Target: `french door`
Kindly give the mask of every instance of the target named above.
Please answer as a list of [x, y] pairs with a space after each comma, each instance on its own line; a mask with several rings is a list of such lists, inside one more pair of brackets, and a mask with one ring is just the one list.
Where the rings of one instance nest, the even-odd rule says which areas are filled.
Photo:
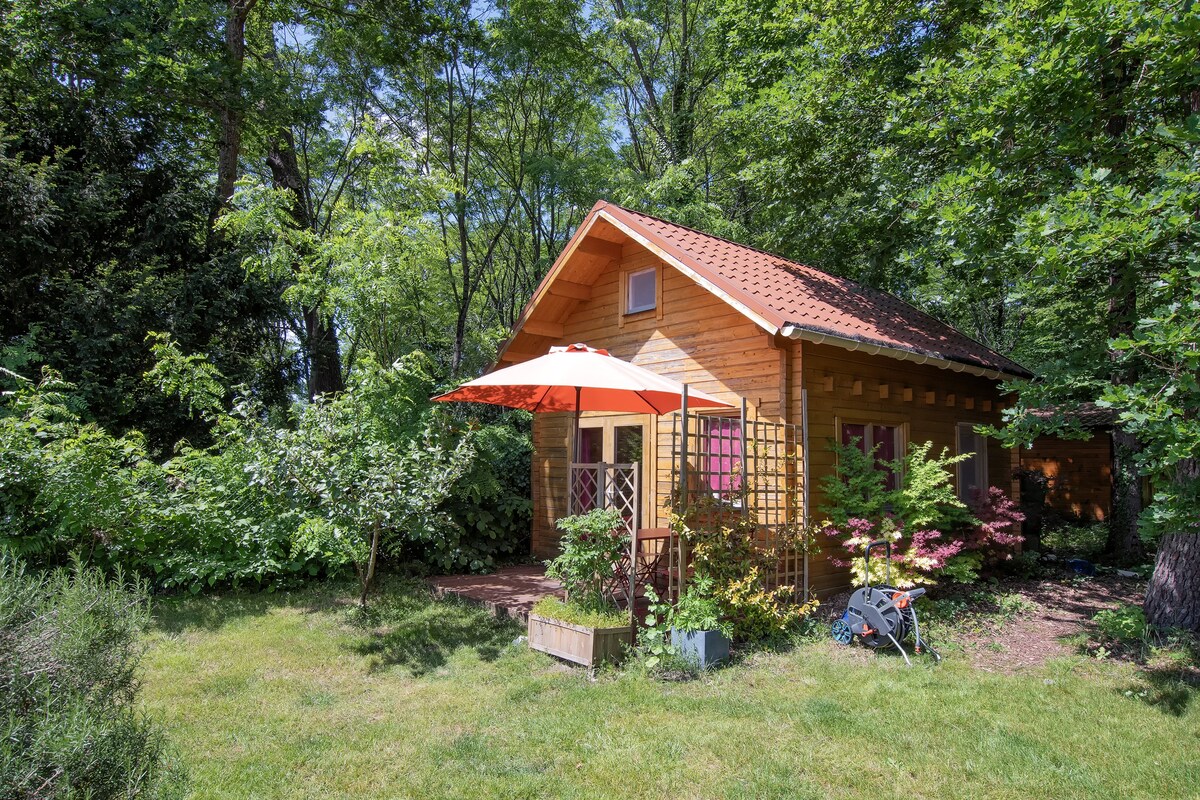
[[614, 508], [620, 512], [631, 532], [640, 528], [647, 517], [647, 494], [645, 490], [650, 450], [647, 440], [648, 425], [643, 415], [622, 415], [618, 416], [583, 418], [580, 423], [579, 444], [576, 462], [571, 465], [571, 513], [582, 513], [597, 508]]

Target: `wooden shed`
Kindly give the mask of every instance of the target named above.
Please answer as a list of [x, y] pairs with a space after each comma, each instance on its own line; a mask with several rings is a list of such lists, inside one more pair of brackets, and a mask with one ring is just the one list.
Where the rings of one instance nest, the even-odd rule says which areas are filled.
[[1069, 439], [1051, 435], [1040, 436], [1028, 446], [1019, 450], [1020, 469], [1024, 472], [1039, 473], [1046, 482], [1045, 507], [1062, 515], [1086, 521], [1105, 521], [1109, 516], [1112, 500], [1112, 429], [1116, 415], [1113, 410], [1086, 403], [1070, 413], [1075, 425], [1087, 433], [1087, 439]]
[[[693, 445], [686, 459], [713, 492], [728, 488], [730, 460], [744, 454], [747, 436], [760, 437], [773, 448], [774, 469], [789, 476], [790, 513], [817, 516], [823, 503], [819, 480], [834, 468], [830, 441], [860, 440], [886, 457], [903, 454], [909, 442], [932, 442], [935, 449], [978, 454], [959, 466], [956, 483], [964, 497], [973, 487], [999, 486], [1014, 495], [1015, 453], [973, 433], [979, 423], [999, 423], [1004, 399], [997, 386], [1002, 379], [1031, 377], [1028, 370], [891, 295], [755, 249], [602, 201], [592, 209], [529, 301], [498, 359], [504, 365], [539, 356], [555, 345], [583, 342], [726, 400], [746, 412], [688, 415]], [[597, 465], [638, 464], [636, 496], [626, 498], [637, 510], [637, 525], [650, 529], [667, 525], [666, 503], [679, 471], [681, 417], [585, 414], [582, 420], [580, 469], [604, 469]], [[532, 552], [540, 559], [557, 552], [556, 520], [569, 512], [568, 414], [536, 416], [534, 428]], [[805, 568], [806, 588], [822, 595], [846, 585], [845, 573], [820, 558]], [[765, 461], [762, 447], [749, 446]]]

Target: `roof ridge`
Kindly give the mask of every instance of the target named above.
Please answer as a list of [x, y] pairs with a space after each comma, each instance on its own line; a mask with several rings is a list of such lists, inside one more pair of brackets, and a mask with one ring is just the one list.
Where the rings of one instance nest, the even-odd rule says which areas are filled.
[[[614, 202], [602, 200], [598, 202], [625, 212], [647, 218], [743, 249], [761, 254], [789, 265], [813, 272], [837, 281], [841, 281], [860, 291], [866, 291], [895, 300], [928, 320], [944, 327], [1000, 358], [1005, 360], [1018, 367], [1026, 369], [1010, 357], [981, 342], [953, 325], [935, 316], [895, 293], [807, 264], [765, 250], [644, 212], [627, 208]], [[799, 321], [788, 320], [800, 327], [810, 327]]]

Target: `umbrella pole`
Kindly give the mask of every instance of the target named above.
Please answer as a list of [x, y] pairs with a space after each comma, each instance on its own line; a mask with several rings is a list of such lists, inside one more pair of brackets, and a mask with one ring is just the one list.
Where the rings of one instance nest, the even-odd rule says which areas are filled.
[[580, 510], [576, 508], [577, 500], [574, 482], [576, 473], [575, 464], [578, 458], [580, 447], [580, 441], [581, 387], [575, 386], [575, 403], [568, 458], [568, 511], [573, 514]]
[[578, 457], [580, 446], [581, 388], [577, 386], [575, 389], [575, 406], [573, 424], [571, 458], [571, 463], [574, 464]]

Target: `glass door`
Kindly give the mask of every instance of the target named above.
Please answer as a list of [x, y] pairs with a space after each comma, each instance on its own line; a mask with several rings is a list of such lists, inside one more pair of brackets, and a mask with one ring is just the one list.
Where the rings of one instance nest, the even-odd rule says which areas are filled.
[[647, 469], [646, 424], [641, 417], [585, 417], [580, 424], [578, 461], [572, 468], [572, 495], [574, 499], [574, 513], [582, 513], [598, 507], [619, 509], [631, 530], [637, 530], [645, 516], [646, 495], [642, 488], [647, 484]]

